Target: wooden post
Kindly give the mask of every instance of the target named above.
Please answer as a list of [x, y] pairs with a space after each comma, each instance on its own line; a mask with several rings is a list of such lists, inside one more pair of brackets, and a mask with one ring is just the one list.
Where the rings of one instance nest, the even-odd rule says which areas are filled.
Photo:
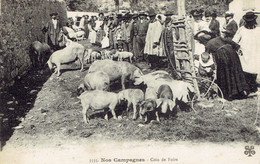
[[178, 9], [178, 15], [179, 19], [182, 18], [184, 18], [186, 14], [185, 5], [185, 0], [179, 0], [177, 1]]

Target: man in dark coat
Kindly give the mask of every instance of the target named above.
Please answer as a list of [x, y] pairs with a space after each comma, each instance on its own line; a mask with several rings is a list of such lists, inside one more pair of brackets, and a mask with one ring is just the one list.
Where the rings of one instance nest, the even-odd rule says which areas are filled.
[[206, 10], [205, 13], [205, 18], [207, 22], [207, 20], [210, 21], [209, 26], [210, 31], [213, 35], [215, 37], [220, 36], [220, 24], [218, 20], [216, 20], [217, 15], [216, 12], [212, 13], [208, 10]]
[[149, 23], [146, 18], [148, 16], [143, 12], [142, 11], [139, 15], [139, 20], [137, 26], [137, 30], [138, 30], [137, 34], [138, 50], [138, 55], [137, 53], [138, 58], [144, 61], [145, 60], [144, 58], [144, 54], [145, 40], [148, 28]]
[[233, 38], [235, 34], [238, 29], [238, 25], [234, 19], [233, 18], [234, 14], [233, 16], [233, 13], [226, 13], [225, 16], [226, 21], [226, 25], [224, 26], [224, 30], [228, 32], [226, 33], [229, 34], [225, 37], [230, 38], [232, 39]]
[[56, 50], [59, 48], [58, 41], [59, 38], [58, 37], [62, 27], [61, 26], [61, 25], [58, 19], [57, 20], [58, 13], [54, 12], [56, 13], [51, 13], [50, 16], [51, 16], [51, 20], [44, 26], [43, 31], [45, 34], [45, 44], [46, 42], [49, 46], [50, 44], [51, 49]]
[[133, 48], [133, 52], [135, 59], [136, 59], [139, 53], [139, 48], [137, 40], [138, 36], [137, 33], [138, 35], [138, 23], [139, 25], [138, 14], [136, 13], [134, 14], [133, 15], [133, 21], [131, 30], [131, 34], [130, 36], [132, 37], [129, 37], [133, 40], [132, 43]]

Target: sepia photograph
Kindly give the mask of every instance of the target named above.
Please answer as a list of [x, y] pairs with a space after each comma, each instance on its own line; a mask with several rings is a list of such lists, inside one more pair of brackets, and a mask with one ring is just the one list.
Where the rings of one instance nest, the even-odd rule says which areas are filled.
[[0, 164], [7, 164], [125, 164], [129, 163], [142, 164], [260, 164], [260, 0], [0, 0]]

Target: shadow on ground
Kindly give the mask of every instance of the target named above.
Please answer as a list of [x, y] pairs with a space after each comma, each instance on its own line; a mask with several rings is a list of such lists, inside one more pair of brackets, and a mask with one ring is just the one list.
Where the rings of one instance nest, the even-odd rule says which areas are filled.
[[51, 74], [50, 70], [46, 68], [47, 69], [39, 70], [32, 70], [27, 73], [24, 77], [16, 81], [12, 87], [7, 88], [3, 90], [0, 96], [0, 101], [1, 106], [0, 110], [1, 118], [1, 140], [2, 145], [0, 146], [4, 146], [6, 142], [12, 135], [15, 129], [20, 128], [18, 125], [19, 125], [29, 111], [33, 108], [35, 100], [37, 97], [38, 92], [40, 91], [44, 83], [47, 81]]

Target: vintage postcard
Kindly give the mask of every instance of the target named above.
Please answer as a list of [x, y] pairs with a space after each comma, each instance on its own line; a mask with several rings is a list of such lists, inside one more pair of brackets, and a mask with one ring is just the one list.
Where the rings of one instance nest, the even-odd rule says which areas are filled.
[[224, 164], [234, 163], [260, 164], [260, 25], [260, 1], [254, 0], [88, 0], [0, 0], [0, 160], [0, 164], [47, 164], [51, 163], [86, 164], [129, 164]]

